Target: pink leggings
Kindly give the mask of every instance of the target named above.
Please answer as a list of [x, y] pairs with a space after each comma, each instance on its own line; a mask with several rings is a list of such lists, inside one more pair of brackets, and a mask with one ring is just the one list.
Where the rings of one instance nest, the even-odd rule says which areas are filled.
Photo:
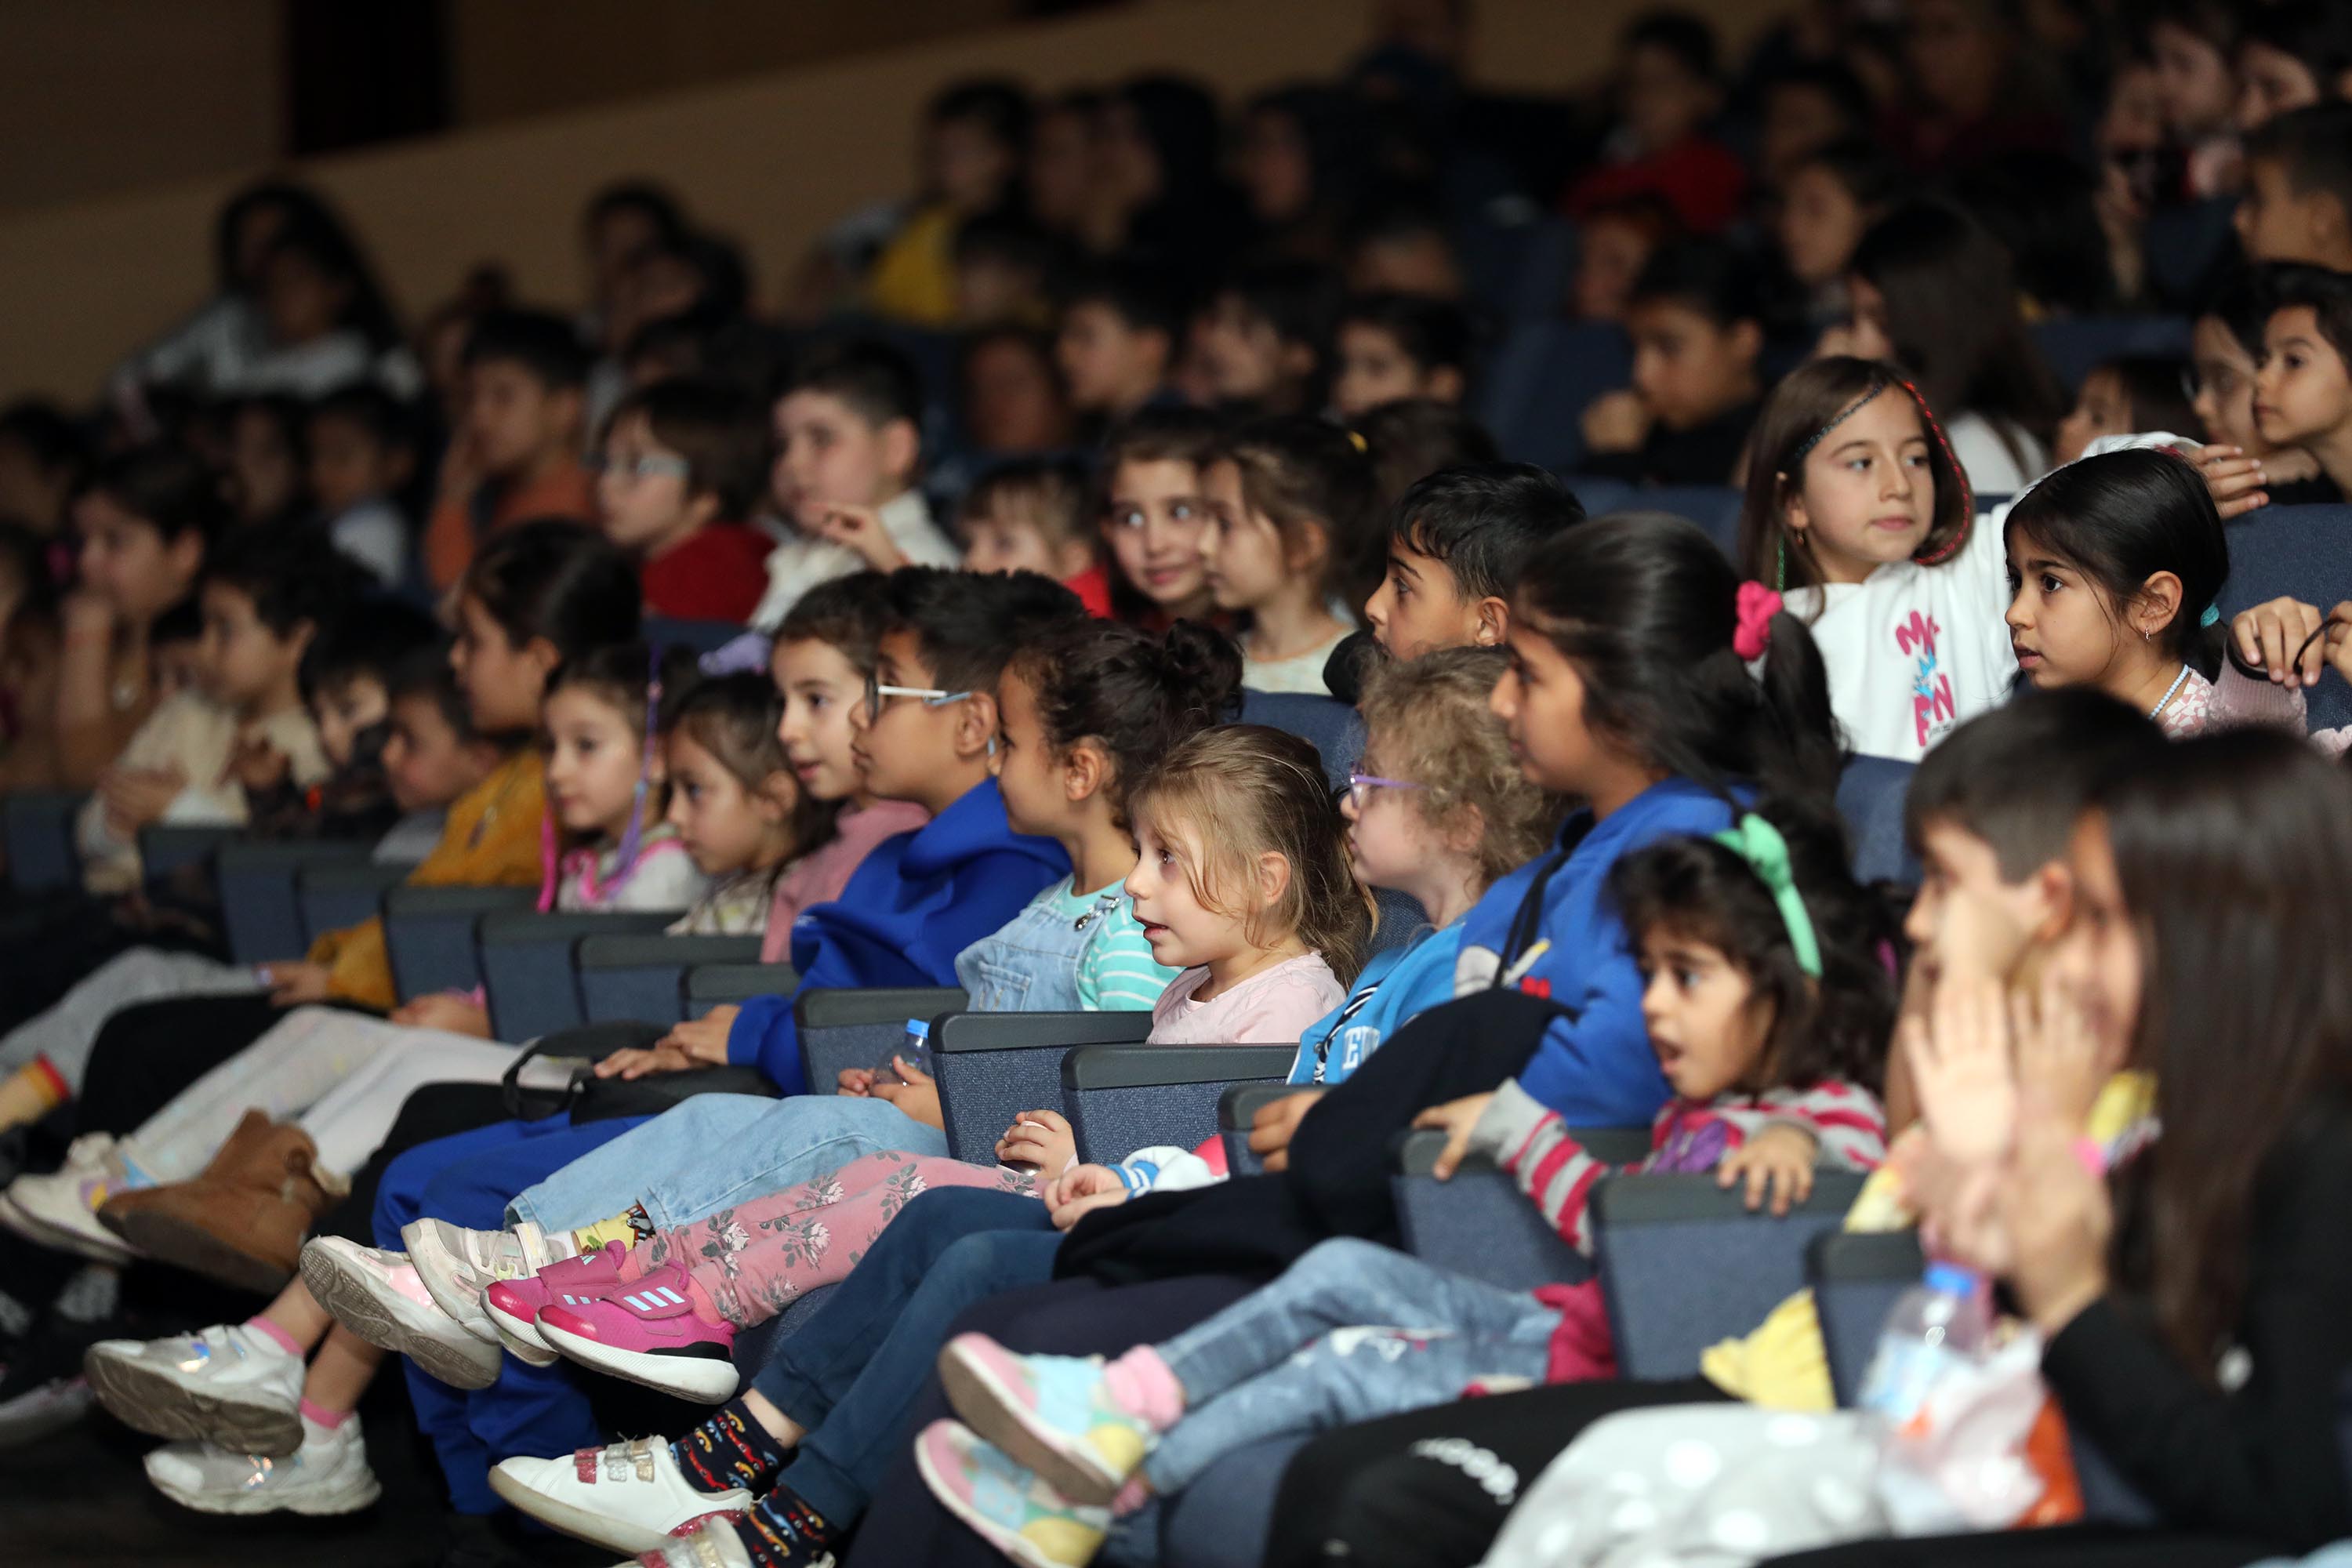
[[803, 1184], [710, 1215], [683, 1226], [663, 1230], [628, 1253], [621, 1276], [631, 1280], [667, 1262], [680, 1262], [725, 1319], [743, 1329], [767, 1321], [808, 1289], [841, 1281], [909, 1199], [933, 1187], [976, 1186], [1035, 1195], [1035, 1180], [1029, 1173], [971, 1164], [944, 1157], [884, 1152], [866, 1155]]

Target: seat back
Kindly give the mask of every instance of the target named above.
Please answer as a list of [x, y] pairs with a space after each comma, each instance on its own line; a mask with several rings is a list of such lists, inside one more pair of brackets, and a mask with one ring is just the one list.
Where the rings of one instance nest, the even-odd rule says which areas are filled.
[[642, 636], [648, 644], [656, 647], [675, 646], [687, 647], [698, 655], [709, 653], [743, 636], [751, 628], [732, 622], [647, 617], [643, 624]]
[[1752, 1331], [1782, 1300], [1806, 1284], [1806, 1249], [1815, 1236], [1841, 1225], [1863, 1182], [1858, 1173], [1823, 1171], [1807, 1201], [1781, 1218], [1748, 1213], [1740, 1192], [1719, 1189], [1709, 1175], [1624, 1175], [1604, 1178], [1593, 1194], [1594, 1261], [1606, 1298], [1620, 1376], [1629, 1379], [1669, 1379], [1695, 1375], [1704, 1349], [1722, 1340]]
[[1916, 1232], [1857, 1233], [1838, 1229], [1817, 1235], [1807, 1249], [1807, 1267], [1836, 1404], [1850, 1408], [1855, 1404], [1882, 1330], [1898, 1297], [1922, 1278], [1926, 1263]]
[[81, 792], [26, 791], [0, 795], [0, 832], [5, 832], [10, 884], [20, 892], [72, 886], [79, 878], [79, 857], [75, 839], [75, 820], [89, 796]]
[[443, 991], [470, 991], [483, 983], [475, 928], [484, 914], [526, 909], [536, 903], [536, 890], [520, 887], [415, 887], [404, 885], [388, 889], [383, 897], [386, 940], [397, 993], [404, 1001]]
[[1856, 756], [1846, 764], [1837, 788], [1837, 807], [1848, 832], [1856, 879], [1865, 883], [1888, 880], [1916, 887], [1921, 872], [1909, 847], [1904, 823], [1905, 802], [1916, 764], [1893, 759]]
[[657, 934], [677, 915], [655, 911], [539, 912], [515, 910], [484, 914], [477, 930], [480, 960], [493, 1033], [500, 1040], [520, 1043], [584, 1025], [588, 1020], [581, 1000], [574, 951], [583, 939], [600, 932]]
[[1248, 1082], [1233, 1084], [1220, 1094], [1217, 1106], [1217, 1124], [1229, 1173], [1234, 1176], [1263, 1173], [1263, 1161], [1248, 1147], [1248, 1137], [1256, 1113], [1265, 1106], [1298, 1090], [1297, 1087], [1285, 1082]]
[[1586, 452], [1580, 418], [1585, 406], [1600, 395], [1631, 384], [1632, 345], [1623, 330], [1612, 323], [1550, 320], [1516, 325], [1490, 357], [1477, 399], [1476, 416], [1492, 432], [1504, 457], [1563, 472], [1572, 471]]
[[875, 1068], [904, 1043], [909, 1020], [928, 1020], [966, 1005], [968, 994], [956, 987], [878, 987], [850, 989], [805, 989], [795, 997], [794, 1016], [803, 1072], [813, 1093], [834, 1093], [841, 1070]]
[[1150, 1035], [1150, 1014], [1139, 1010], [1096, 1012], [946, 1012], [934, 1019], [930, 1034], [950, 1155], [973, 1163], [994, 1163], [993, 1147], [1020, 1111], [1062, 1105], [1061, 1064], [1069, 1050], [1087, 1045], [1139, 1045]]
[[295, 872], [295, 892], [304, 934], [301, 951], [326, 932], [347, 929], [382, 915], [384, 894], [406, 882], [410, 868], [378, 864], [372, 861], [331, 860], [302, 863]]
[[733, 936], [589, 933], [582, 938], [574, 952], [581, 1006], [588, 1023], [633, 1021], [669, 1026], [686, 1019], [685, 979], [690, 969], [704, 963], [757, 963], [761, 945], [761, 936]]
[[[1541, 1284], [1579, 1281], [1591, 1277], [1591, 1263], [1564, 1238], [1508, 1175], [1485, 1158], [1466, 1159], [1450, 1178], [1440, 1182], [1432, 1170], [1447, 1140], [1442, 1131], [1423, 1131], [1402, 1133], [1392, 1146], [1394, 1196], [1406, 1250], [1424, 1260], [1508, 1289], [1528, 1289]], [[1638, 1161], [1649, 1152], [1650, 1132], [1643, 1129], [1578, 1129], [1573, 1136], [1595, 1155], [1613, 1164]]]
[[2147, 315], [2143, 316], [2057, 317], [2032, 323], [2031, 331], [2046, 362], [2069, 390], [2077, 390], [2089, 372], [2106, 361], [2127, 356], [2188, 359], [2192, 322], [2185, 317]]
[[1060, 1067], [1063, 1109], [1072, 1124], [1081, 1161], [1111, 1163], [1144, 1146], [1173, 1145], [1191, 1150], [1216, 1133], [1220, 1100], [1233, 1086], [1277, 1080], [1286, 1074], [1296, 1056], [1296, 1045], [1258, 1046], [1087, 1046], [1067, 1051]]
[[792, 995], [799, 986], [799, 976], [788, 963], [720, 963], [698, 964], [687, 970], [684, 985], [686, 1012], [688, 1018], [700, 1018], [720, 1005], [738, 1005], [758, 997]]
[[1366, 955], [1368, 959], [1408, 943], [1430, 924], [1421, 902], [1408, 895], [1390, 889], [1376, 889], [1377, 919]]
[[1270, 693], [1246, 689], [1240, 716], [1243, 722], [1268, 726], [1307, 740], [1318, 748], [1329, 784], [1336, 790], [1345, 786], [1363, 747], [1362, 721], [1353, 709], [1333, 698], [1295, 693]]
[[247, 830], [243, 825], [155, 823], [142, 829], [138, 835], [142, 878], [151, 881], [193, 865], [201, 865], [212, 859], [225, 846], [240, 841]]
[[[2230, 574], [2217, 601], [2225, 618], [2284, 595], [2326, 609], [2352, 596], [2352, 505], [2264, 507], [2229, 525]], [[2352, 689], [2329, 669], [2306, 694], [2311, 728], [2326, 729], [2352, 724]]]
[[1587, 517], [1599, 517], [1641, 505], [1635, 486], [1627, 481], [1614, 478], [1591, 475], [1568, 474], [1560, 477], [1577, 498]]
[[1698, 525], [1727, 557], [1737, 562], [1738, 528], [1743, 499], [1742, 491], [1726, 486], [1677, 486], [1638, 489], [1622, 504], [1626, 507], [1664, 511], [1688, 520]]
[[223, 846], [215, 861], [215, 873], [232, 957], [244, 965], [300, 957], [309, 948], [299, 894], [298, 874], [305, 865], [369, 865], [367, 847], [345, 841], [273, 842], [241, 840]]

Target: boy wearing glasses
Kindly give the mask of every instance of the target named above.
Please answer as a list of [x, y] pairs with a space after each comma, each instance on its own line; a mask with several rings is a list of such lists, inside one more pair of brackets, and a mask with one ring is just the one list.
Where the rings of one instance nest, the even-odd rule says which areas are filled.
[[681, 619], [743, 623], [764, 593], [768, 540], [740, 522], [757, 500], [763, 482], [766, 434], [758, 403], [738, 391], [716, 383], [670, 379], [635, 392], [619, 404], [608, 420], [597, 463], [596, 521], [605, 536], [637, 560], [647, 615]]

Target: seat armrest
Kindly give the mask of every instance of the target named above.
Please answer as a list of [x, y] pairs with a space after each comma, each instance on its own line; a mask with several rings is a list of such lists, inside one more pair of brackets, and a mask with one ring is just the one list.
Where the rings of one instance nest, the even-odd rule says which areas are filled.
[[908, 1020], [931, 1018], [966, 1005], [967, 993], [957, 987], [877, 987], [873, 988], [817, 988], [803, 991], [795, 1000], [794, 1012], [803, 1071], [813, 1093], [834, 1093], [841, 1072], [846, 1069], [873, 1068], [903, 1044]]
[[1234, 1175], [1256, 1174], [1264, 1172], [1263, 1160], [1249, 1148], [1248, 1141], [1255, 1115], [1265, 1105], [1315, 1087], [1280, 1082], [1247, 1082], [1232, 1084], [1220, 1095], [1217, 1110], [1219, 1133], [1229, 1173]]
[[1432, 1130], [1401, 1132], [1391, 1142], [1391, 1158], [1398, 1173], [1391, 1178], [1404, 1249], [1422, 1259], [1506, 1289], [1525, 1290], [1542, 1284], [1582, 1281], [1591, 1276], [1591, 1263], [1558, 1232], [1508, 1175], [1483, 1156], [1467, 1157], [1448, 1180], [1439, 1181], [1431, 1171], [1445, 1135]]
[[[1585, 1150], [1613, 1168], [1634, 1164], [1646, 1157], [1650, 1150], [1650, 1133], [1647, 1128], [1570, 1128], [1570, 1134]], [[1446, 1142], [1446, 1133], [1437, 1129], [1410, 1130], [1394, 1137], [1391, 1144], [1395, 1171], [1402, 1175], [1429, 1175]], [[1465, 1169], [1474, 1162], [1486, 1168], [1494, 1168], [1492, 1161], [1475, 1155], [1465, 1161]]]
[[367, 863], [368, 847], [349, 840], [263, 841], [242, 839], [222, 845], [215, 859], [215, 875], [232, 955], [238, 963], [248, 964], [300, 958], [310, 943], [302, 918], [299, 877], [304, 867]]
[[1297, 1045], [1145, 1046], [1088, 1046], [1072, 1049], [1064, 1058], [1060, 1068], [1064, 1108], [1072, 1123], [1081, 1160], [1111, 1163], [1139, 1148], [1158, 1144], [1191, 1149], [1215, 1135], [1218, 1103], [1238, 1084], [1260, 1085], [1286, 1074], [1297, 1056]]
[[344, 929], [382, 915], [384, 895], [407, 882], [408, 868], [366, 861], [335, 861], [302, 865], [296, 873], [296, 888], [308, 945], [328, 931]]
[[386, 938], [397, 991], [404, 1001], [445, 990], [470, 990], [483, 983], [475, 931], [483, 915], [532, 906], [537, 890], [523, 887], [419, 887], [404, 885], [386, 891], [383, 901]]
[[934, 1018], [930, 1037], [950, 1152], [956, 1159], [992, 1163], [994, 1144], [1021, 1111], [1062, 1106], [1061, 1072], [1064, 1055], [1078, 1046], [1138, 1044], [1149, 1036], [1151, 1016], [1147, 1012], [953, 1012]]

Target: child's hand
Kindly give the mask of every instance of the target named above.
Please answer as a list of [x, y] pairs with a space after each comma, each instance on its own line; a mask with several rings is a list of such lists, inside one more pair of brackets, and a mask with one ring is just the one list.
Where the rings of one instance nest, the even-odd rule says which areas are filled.
[[2053, 973], [2043, 976], [2037, 1007], [2028, 1007], [2023, 997], [2012, 999], [2012, 1031], [2016, 1043], [2016, 1066], [2021, 1121], [2047, 1120], [2063, 1128], [2070, 1139], [2083, 1132], [2106, 1077], [2098, 1044], [2078, 996]]
[[135, 838], [139, 829], [161, 818], [185, 785], [185, 775], [177, 769], [156, 770], [113, 767], [100, 775], [98, 790], [108, 826], [116, 836], [126, 840]]
[[843, 1069], [836, 1076], [836, 1092], [846, 1097], [869, 1098], [876, 1077], [872, 1069], [854, 1068]]
[[828, 507], [816, 530], [823, 537], [851, 549], [873, 570], [888, 573], [908, 563], [882, 523], [878, 510], [870, 507], [835, 504]]
[[2343, 679], [2352, 682], [2352, 600], [2336, 605], [2329, 614], [2323, 645], [2327, 658]]
[[1622, 389], [1602, 395], [1586, 406], [1581, 422], [1588, 448], [1597, 452], [1630, 452], [1640, 448], [1650, 432], [1654, 417], [1647, 402], [1635, 391]]
[[2312, 638], [2324, 624], [2317, 608], [2287, 596], [2277, 598], [2241, 613], [2231, 620], [2231, 642], [2247, 666], [2267, 671], [2271, 681], [2293, 687], [2316, 685], [2325, 658], [2321, 643]]
[[632, 1047], [616, 1050], [596, 1064], [593, 1074], [600, 1079], [616, 1078], [628, 1081], [656, 1074], [693, 1070], [704, 1066], [677, 1048], [664, 1043], [649, 1048]]
[[1097, 1208], [1114, 1206], [1126, 1202], [1129, 1194], [1125, 1184], [1117, 1172], [1106, 1166], [1092, 1163], [1074, 1167], [1045, 1187], [1043, 1194], [1052, 1221], [1057, 1229], [1066, 1231], [1085, 1214]]
[[2045, 1121], [2027, 1127], [1999, 1193], [1999, 1217], [2008, 1235], [2011, 1254], [2006, 1271], [2018, 1300], [2046, 1337], [2054, 1334], [2106, 1290], [2106, 1258], [2115, 1216], [2105, 1182], [2091, 1173], [2073, 1152], [2073, 1131]]
[[329, 995], [330, 971], [326, 965], [303, 962], [281, 962], [260, 966], [260, 972], [272, 987], [270, 999], [274, 1005], [283, 1007], [323, 1000]]
[[1788, 1122], [1775, 1122], [1765, 1127], [1720, 1163], [1717, 1169], [1717, 1186], [1726, 1190], [1744, 1181], [1746, 1208], [1754, 1213], [1769, 1194], [1772, 1215], [1783, 1218], [1792, 1205], [1803, 1203], [1811, 1194], [1819, 1146], [1811, 1132]]
[[257, 735], [241, 739], [235, 747], [222, 773], [220, 784], [236, 783], [251, 793], [273, 790], [283, 784], [290, 773], [290, 761], [265, 737]]
[[415, 998], [390, 1015], [392, 1023], [406, 1026], [434, 1029], [486, 1039], [491, 1038], [490, 1022], [486, 1008], [465, 994], [444, 992]]
[[2193, 450], [2192, 460], [2206, 483], [2221, 517], [2226, 521], [2268, 504], [2267, 479], [2263, 460], [2245, 455], [2240, 447], [2214, 443]]
[[1922, 1115], [1938, 1148], [1956, 1163], [1973, 1163], [1998, 1159], [2010, 1147], [2016, 1118], [2016, 1089], [2010, 1058], [2006, 1001], [1999, 981], [1947, 979], [1930, 1005], [1930, 1021], [1924, 1026], [1916, 1017], [1905, 1021], [1900, 1033], [1912, 1069]]
[[1266, 1172], [1278, 1172], [1287, 1169], [1286, 1151], [1305, 1114], [1319, 1100], [1323, 1091], [1320, 1088], [1309, 1088], [1283, 1097], [1260, 1107], [1254, 1116], [1247, 1146], [1260, 1157]]
[[1492, 1092], [1468, 1096], [1420, 1112], [1412, 1123], [1414, 1128], [1439, 1128], [1448, 1133], [1446, 1144], [1433, 1166], [1433, 1174], [1441, 1181], [1450, 1179], [1465, 1156], [1471, 1133], [1493, 1098]]
[[740, 1009], [733, 1005], [719, 1005], [700, 1019], [688, 1020], [677, 1025], [657, 1043], [657, 1047], [677, 1050], [697, 1066], [727, 1066], [729, 1035]]
[[1075, 1135], [1066, 1118], [1050, 1109], [1021, 1112], [996, 1147], [997, 1155], [1003, 1163], [1032, 1166], [1047, 1178], [1056, 1176], [1070, 1167], [1076, 1158]]
[[886, 1101], [918, 1121], [943, 1131], [944, 1122], [936, 1079], [921, 1072], [903, 1058], [894, 1057], [891, 1062], [901, 1081], [895, 1083], [874, 1082], [869, 1089], [870, 1097]]

